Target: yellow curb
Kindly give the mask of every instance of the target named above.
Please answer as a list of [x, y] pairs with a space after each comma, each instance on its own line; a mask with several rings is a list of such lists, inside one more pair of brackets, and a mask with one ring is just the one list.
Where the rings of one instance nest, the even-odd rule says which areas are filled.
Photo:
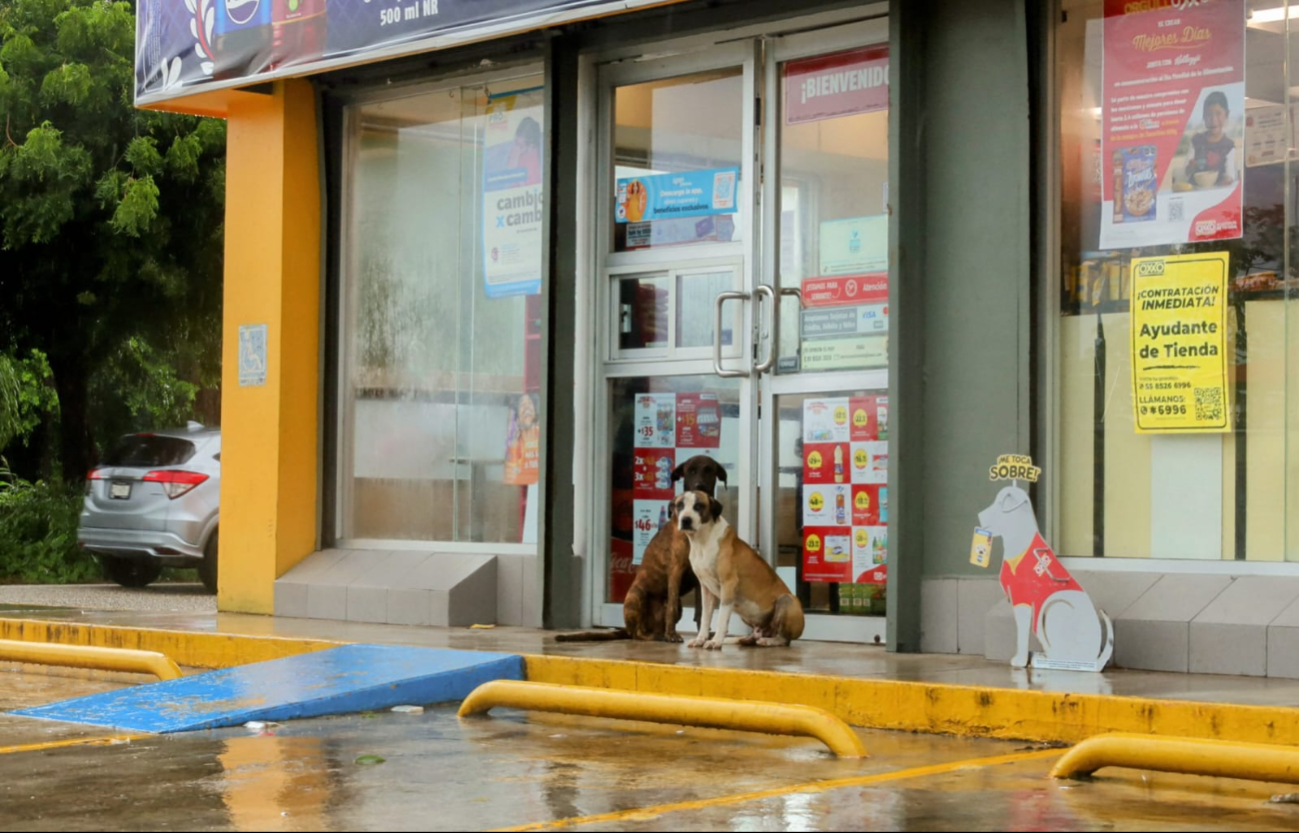
[[1288, 707], [1170, 700], [1109, 695], [1077, 694], [778, 672], [705, 668], [558, 656], [525, 655], [526, 678], [530, 681], [698, 696], [767, 700], [819, 707], [856, 726], [880, 729], [1074, 744], [1099, 733], [1123, 732], [1270, 744], [1299, 744], [1299, 710]]
[[347, 643], [328, 641], [277, 637], [222, 634], [23, 619], [0, 619], [0, 639], [151, 651], [164, 654], [181, 666], [214, 669], [286, 657], [339, 646]]
[[[766, 671], [737, 670], [565, 656], [523, 654], [528, 681], [657, 693], [771, 701], [823, 708], [855, 727], [1074, 744], [1099, 733], [1123, 732], [1256, 743], [1299, 745], [1299, 708], [1186, 701], [1106, 695], [1064, 693]], [[215, 669], [285, 657], [347, 644], [335, 641], [267, 636], [221, 634], [35, 620], [0, 618], [0, 638], [138, 649], [165, 653], [182, 666]]]

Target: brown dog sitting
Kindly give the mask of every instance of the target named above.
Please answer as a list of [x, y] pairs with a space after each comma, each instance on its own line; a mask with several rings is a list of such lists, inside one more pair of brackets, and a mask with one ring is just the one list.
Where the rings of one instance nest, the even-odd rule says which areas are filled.
[[[698, 587], [689, 559], [690, 547], [688, 538], [679, 530], [673, 509], [672, 520], [661, 527], [647, 546], [633, 583], [624, 600], [624, 628], [605, 631], [590, 631], [556, 635], [556, 641], [592, 641], [626, 639], [683, 642], [675, 629], [682, 612], [681, 597]], [[697, 455], [685, 461], [672, 472], [672, 481], [684, 480], [684, 492], [701, 492], [714, 497], [717, 481], [727, 482], [726, 471], [717, 461], [705, 455]], [[696, 605], [696, 623], [700, 616], [700, 606]]]

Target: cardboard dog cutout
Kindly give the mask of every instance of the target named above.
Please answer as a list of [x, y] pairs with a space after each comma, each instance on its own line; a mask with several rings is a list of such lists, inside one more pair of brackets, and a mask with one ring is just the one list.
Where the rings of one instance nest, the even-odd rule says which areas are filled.
[[[1027, 456], [1003, 455], [990, 470], [990, 481], [1009, 481], [990, 506], [980, 512], [971, 551], [971, 562], [983, 568], [990, 566], [992, 539], [1002, 538], [1004, 556], [998, 580], [1011, 605], [1016, 625], [1016, 651], [1011, 666], [1023, 668], [1031, 662], [1037, 668], [1101, 672], [1113, 654], [1113, 626], [1108, 616], [1094, 606], [1092, 600], [1061, 563], [1040, 532], [1030, 497], [1019, 485], [1019, 481], [1037, 482], [1040, 471]], [[1030, 634], [1036, 636], [1043, 649], [1042, 654], [1030, 655]]]

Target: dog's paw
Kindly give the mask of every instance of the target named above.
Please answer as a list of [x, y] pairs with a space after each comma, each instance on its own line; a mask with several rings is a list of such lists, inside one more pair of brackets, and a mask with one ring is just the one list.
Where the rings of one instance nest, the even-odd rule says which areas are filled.
[[705, 641], [701, 638], [696, 638], [687, 643], [687, 647], [694, 648], [699, 648], [704, 647]]
[[714, 650], [721, 651], [723, 646], [723, 641], [719, 639], [712, 639], [704, 644], [705, 649], [710, 650]]
[[679, 643], [683, 642], [683, 638], [678, 634], [674, 632], [664, 634], [663, 641], [670, 643]]

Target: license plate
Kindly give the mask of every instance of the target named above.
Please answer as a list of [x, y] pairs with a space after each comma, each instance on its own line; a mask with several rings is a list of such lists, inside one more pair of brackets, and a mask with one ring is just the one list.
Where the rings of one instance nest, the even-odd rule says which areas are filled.
[[129, 499], [131, 491], [131, 484], [123, 482], [114, 482], [110, 484], [110, 497], [116, 499]]

